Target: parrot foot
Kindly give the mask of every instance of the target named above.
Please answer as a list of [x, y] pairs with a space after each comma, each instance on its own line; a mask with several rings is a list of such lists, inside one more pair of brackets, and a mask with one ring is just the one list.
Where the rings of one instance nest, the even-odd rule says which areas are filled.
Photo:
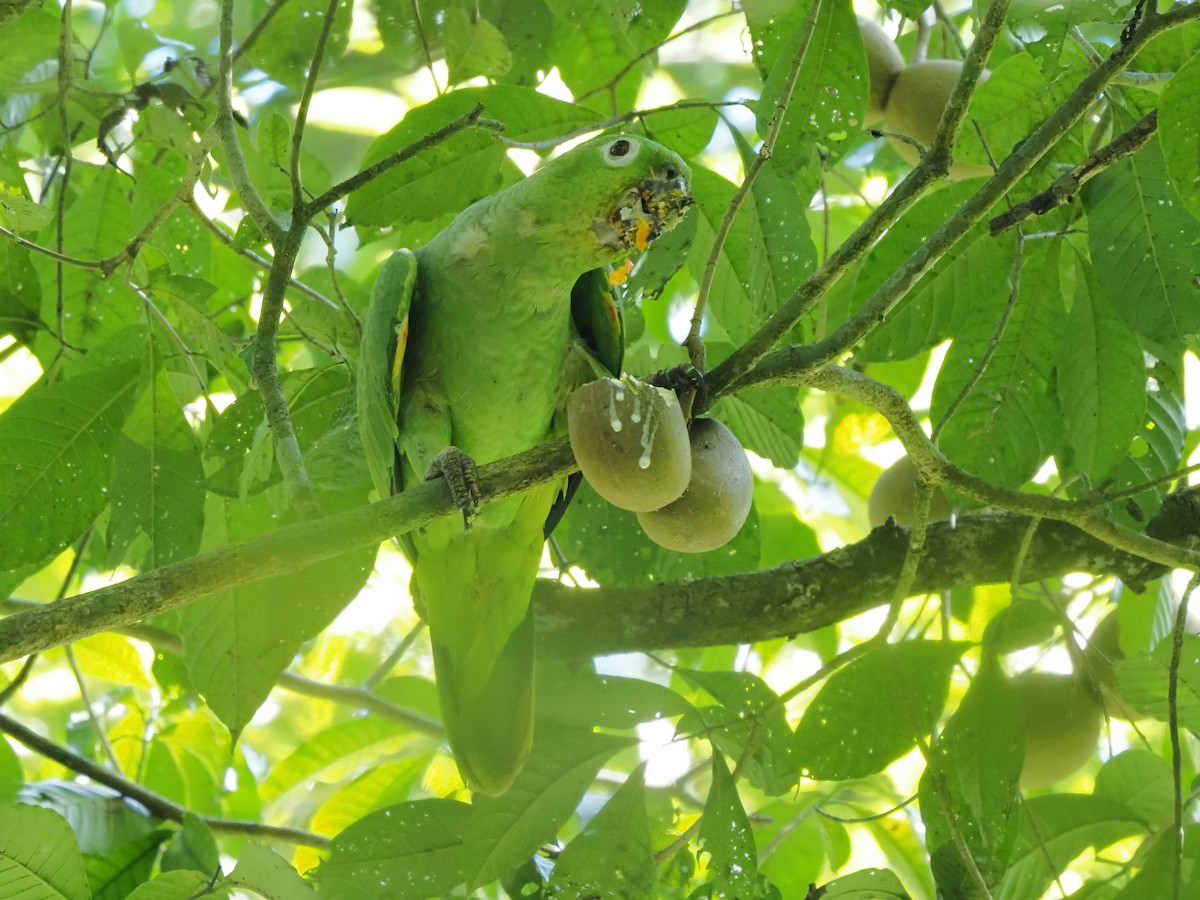
[[469, 528], [477, 514], [480, 501], [477, 473], [477, 465], [471, 457], [457, 447], [449, 446], [438, 453], [431, 461], [425, 476], [426, 481], [442, 476], [447, 482], [452, 498], [462, 512], [465, 527]]
[[703, 373], [690, 364], [686, 364], [657, 372], [650, 376], [648, 380], [651, 384], [674, 391], [679, 397], [685, 412], [685, 417], [690, 419], [692, 407], [706, 408], [706, 386]]

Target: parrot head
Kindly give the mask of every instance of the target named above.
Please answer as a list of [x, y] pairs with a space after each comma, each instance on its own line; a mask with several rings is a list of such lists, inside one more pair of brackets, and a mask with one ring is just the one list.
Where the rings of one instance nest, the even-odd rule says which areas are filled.
[[[677, 226], [694, 201], [690, 193], [690, 169], [678, 154], [642, 135], [618, 134], [595, 138], [550, 161], [527, 180], [528, 186], [542, 194], [546, 202], [538, 208], [565, 212], [562, 222], [553, 212], [541, 225], [549, 225], [563, 233], [574, 233], [590, 253], [589, 268], [610, 263], [634, 251], [644, 251], [655, 238]], [[589, 215], [585, 218], [578, 215], [581, 208]]]

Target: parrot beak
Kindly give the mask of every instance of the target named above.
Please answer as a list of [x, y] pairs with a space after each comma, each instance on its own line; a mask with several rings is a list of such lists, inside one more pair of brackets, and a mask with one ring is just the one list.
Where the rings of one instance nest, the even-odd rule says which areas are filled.
[[602, 222], [596, 222], [596, 231], [607, 248], [620, 252], [632, 250], [644, 251], [654, 239], [678, 225], [694, 201], [685, 178], [671, 166], [660, 172], [652, 170], [650, 176], [639, 185], [626, 191], [611, 214]]

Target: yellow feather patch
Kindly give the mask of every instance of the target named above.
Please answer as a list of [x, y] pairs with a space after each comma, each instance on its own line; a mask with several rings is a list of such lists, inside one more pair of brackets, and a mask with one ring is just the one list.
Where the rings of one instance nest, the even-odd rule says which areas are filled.
[[644, 218], [639, 218], [636, 228], [634, 241], [636, 248], [640, 251], [645, 251], [649, 245], [652, 228], [651, 222]]
[[625, 284], [634, 266], [633, 262], [627, 259], [621, 266], [615, 269], [608, 274], [608, 278], [609, 284], [614, 286]]

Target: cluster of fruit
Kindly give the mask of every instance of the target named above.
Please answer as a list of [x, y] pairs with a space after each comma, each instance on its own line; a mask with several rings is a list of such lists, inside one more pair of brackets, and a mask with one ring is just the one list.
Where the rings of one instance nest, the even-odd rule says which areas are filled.
[[753, 498], [753, 476], [743, 447], [728, 428], [714, 419], [696, 419], [687, 425], [675, 393], [625, 376], [620, 379], [601, 379], [578, 388], [568, 399], [568, 434], [575, 457], [585, 478], [598, 494], [613, 505], [636, 513], [641, 528], [654, 542], [667, 549], [682, 552], [705, 552], [722, 546], [735, 536], [747, 518]]
[[[904, 161], [914, 166], [919, 160], [919, 151], [913, 144], [891, 135], [906, 136], [927, 149], [931, 144], [953, 87], [962, 69], [962, 62], [954, 59], [933, 59], [906, 65], [898, 48], [878, 24], [859, 17], [859, 26], [867, 55], [869, 79], [869, 98], [865, 120], [868, 125], [883, 123], [889, 142]], [[989, 167], [955, 160], [950, 167], [949, 177], [956, 180], [992, 174]], [[984, 71], [981, 81], [989, 75]]]

